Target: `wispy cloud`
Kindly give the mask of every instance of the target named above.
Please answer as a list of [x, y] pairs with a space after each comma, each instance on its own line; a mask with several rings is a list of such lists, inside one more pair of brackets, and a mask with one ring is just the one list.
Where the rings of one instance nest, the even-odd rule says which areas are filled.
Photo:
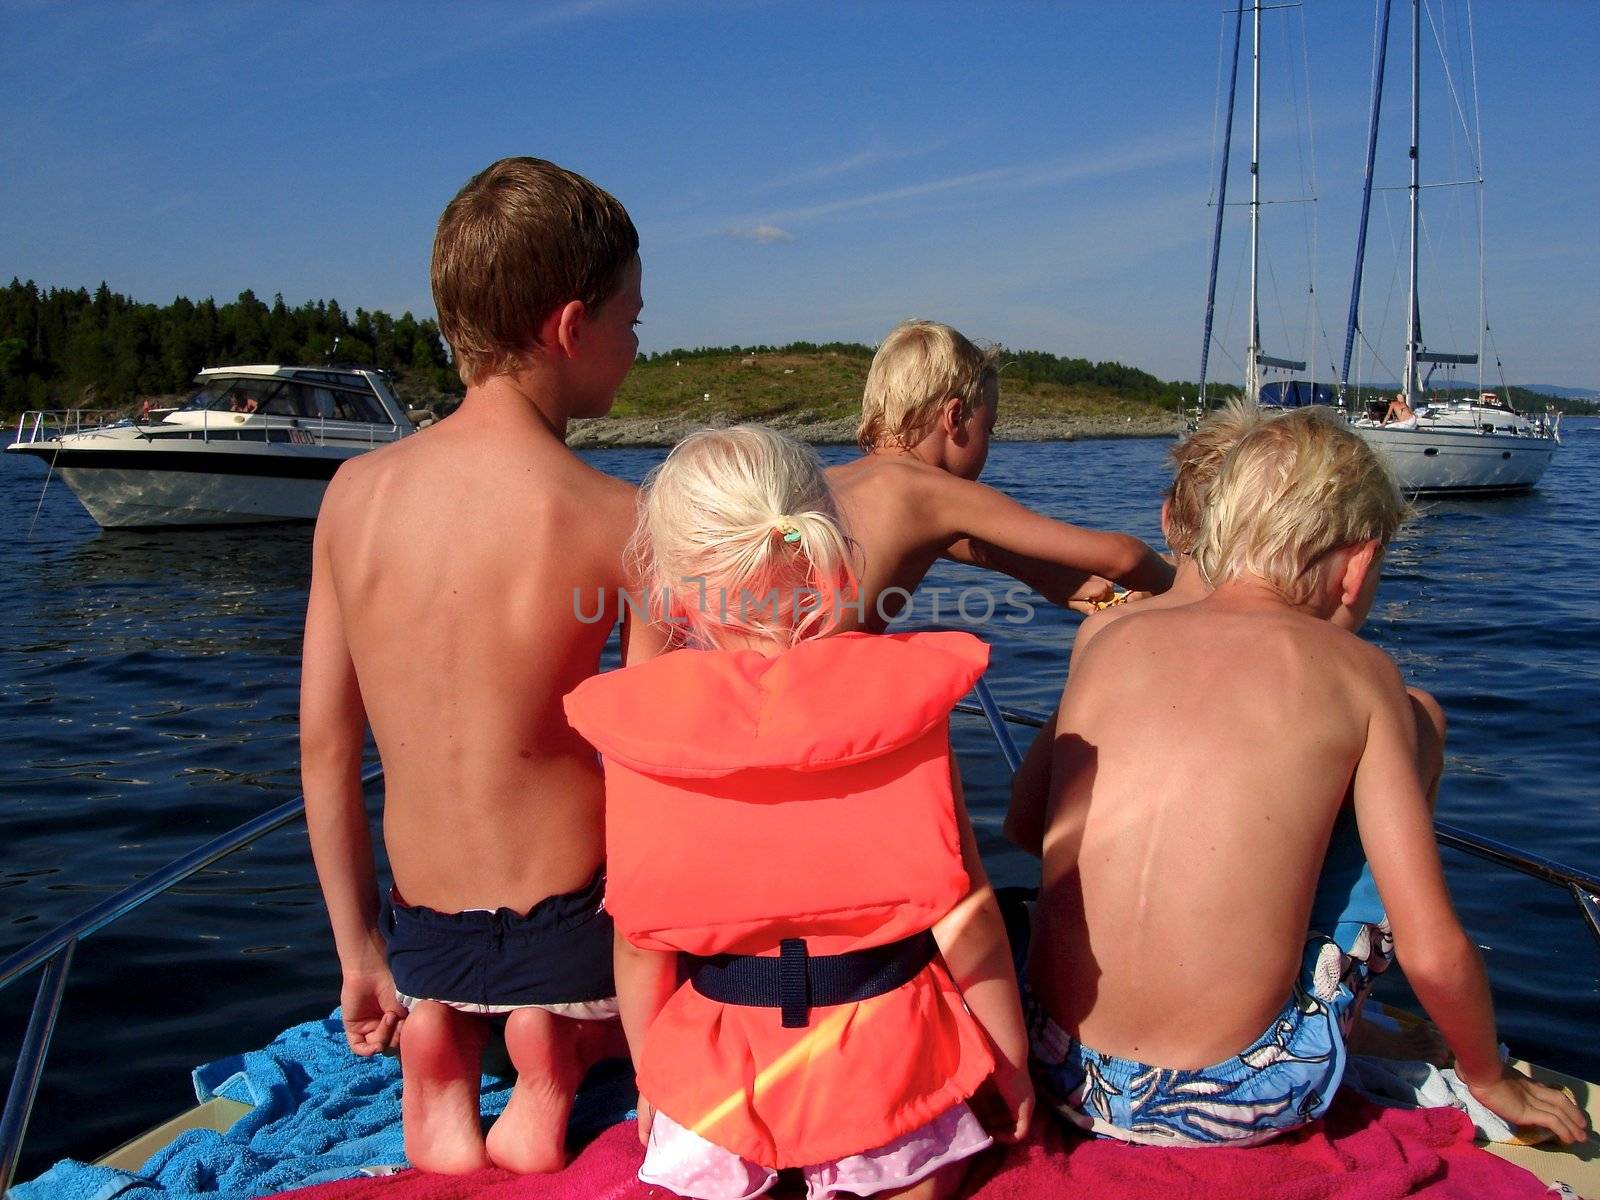
[[945, 143], [941, 141], [921, 146], [896, 148], [880, 146], [868, 146], [845, 156], [762, 183], [754, 191], [766, 191], [815, 183], [885, 164], [924, 156], [941, 148]]
[[745, 216], [732, 222], [733, 228], [790, 227], [847, 213], [881, 208], [935, 195], [964, 192], [981, 187], [1001, 187], [1011, 191], [1030, 190], [1112, 176], [1204, 158], [1209, 144], [1200, 132], [1187, 130], [1178, 132], [1167, 131], [1111, 149], [1102, 148], [1043, 160], [963, 173], [887, 189], [871, 191], [813, 204]]
[[871, 192], [806, 206], [797, 207], [768, 214], [768, 221], [795, 224], [816, 220], [837, 214], [861, 209], [879, 207], [897, 202], [935, 194], [974, 187], [986, 183], [1003, 181], [1016, 174], [1018, 169], [1014, 167], [1005, 167], [922, 182], [885, 190]]
[[[481, 54], [502, 51], [552, 26], [568, 25], [638, 9], [645, 0], [565, 0], [559, 2], [486, 8], [480, 20], [442, 25], [425, 39], [412, 37], [406, 24], [396, 24], [389, 32], [393, 37], [378, 56], [353, 59], [343, 54], [331, 62], [304, 55], [292, 75], [265, 76], [253, 85], [259, 90], [304, 92], [332, 87], [345, 88], [357, 83], [376, 83], [415, 76], [419, 72], [458, 64]], [[288, 10], [289, 17], [274, 25], [266, 35], [293, 57], [307, 44], [349, 44], [351, 30], [369, 19], [369, 10], [362, 5], [334, 4]], [[250, 10], [244, 10], [242, 20], [256, 26]]]
[[751, 226], [730, 228], [726, 231], [729, 236], [762, 244], [769, 244], [795, 241], [794, 235], [774, 224], [763, 223]]

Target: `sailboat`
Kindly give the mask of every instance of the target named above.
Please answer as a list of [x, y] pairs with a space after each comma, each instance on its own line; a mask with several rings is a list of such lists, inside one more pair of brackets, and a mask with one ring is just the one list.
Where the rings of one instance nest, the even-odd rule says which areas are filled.
[[[1406, 493], [1434, 495], [1499, 495], [1530, 491], [1546, 469], [1559, 443], [1559, 420], [1548, 414], [1521, 414], [1496, 393], [1482, 391], [1473, 399], [1424, 400], [1425, 382], [1419, 378], [1421, 365], [1474, 365], [1480, 355], [1432, 351], [1421, 342], [1417, 281], [1420, 183], [1418, 146], [1420, 118], [1420, 0], [1412, 0], [1412, 110], [1410, 206], [1409, 309], [1405, 377], [1400, 393], [1414, 417], [1397, 424], [1386, 424], [1387, 398], [1369, 411], [1348, 411], [1350, 361], [1359, 325], [1359, 303], [1386, 56], [1391, 0], [1380, 0], [1380, 32], [1374, 72], [1365, 181], [1345, 351], [1337, 390], [1301, 381], [1262, 382], [1265, 371], [1304, 372], [1305, 362], [1263, 354], [1259, 327], [1261, 58], [1261, 0], [1235, 7], [1232, 79], [1236, 82], [1244, 12], [1253, 13], [1251, 198], [1250, 203], [1249, 342], [1244, 367], [1244, 395], [1269, 407], [1331, 402], [1344, 410], [1354, 429], [1386, 455]], [[1223, 139], [1205, 318], [1198, 415], [1204, 417], [1218, 267], [1233, 126], [1235, 85], [1230, 81]]]
[[[1409, 196], [1409, 291], [1404, 379], [1397, 397], [1414, 416], [1385, 424], [1393, 406], [1382, 401], [1351, 417], [1354, 429], [1386, 455], [1407, 493], [1437, 495], [1512, 494], [1531, 490], [1547, 468], [1559, 444], [1559, 420], [1547, 414], [1530, 415], [1514, 410], [1508, 398], [1480, 389], [1476, 398], [1427, 402], [1421, 368], [1479, 364], [1480, 354], [1437, 352], [1423, 344], [1418, 295], [1418, 262], [1420, 195], [1420, 34], [1421, 0], [1412, 0], [1410, 171]], [[1382, 0], [1380, 31], [1375, 62], [1363, 198], [1340, 387], [1341, 398], [1347, 394], [1351, 356], [1359, 325], [1359, 302], [1392, 0]]]

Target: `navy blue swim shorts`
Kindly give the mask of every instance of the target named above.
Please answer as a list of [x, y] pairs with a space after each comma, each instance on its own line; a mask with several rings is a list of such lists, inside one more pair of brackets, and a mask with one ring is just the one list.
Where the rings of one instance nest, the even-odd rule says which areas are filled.
[[613, 969], [613, 924], [603, 905], [605, 878], [602, 867], [585, 887], [569, 893], [547, 897], [525, 915], [506, 909], [442, 913], [426, 907], [406, 905], [394, 894], [384, 906], [383, 919], [389, 965], [401, 1003], [409, 1005], [432, 999], [469, 1013], [496, 1014], [536, 1006], [562, 1015], [600, 1020], [616, 1015]]

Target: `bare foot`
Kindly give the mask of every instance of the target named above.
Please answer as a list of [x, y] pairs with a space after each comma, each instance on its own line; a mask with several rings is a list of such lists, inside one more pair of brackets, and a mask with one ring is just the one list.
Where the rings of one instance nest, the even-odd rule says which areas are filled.
[[580, 1052], [580, 1040], [586, 1040], [585, 1022], [555, 1016], [541, 1009], [527, 1008], [510, 1013], [505, 1030], [507, 1050], [519, 1074], [506, 1108], [488, 1132], [487, 1152], [494, 1165], [518, 1173], [546, 1173], [561, 1170], [566, 1164], [565, 1143], [566, 1125], [575, 1094], [589, 1063]]
[[1448, 1066], [1453, 1059], [1448, 1044], [1432, 1025], [1424, 1022], [1391, 1026], [1373, 1021], [1363, 1016], [1356, 1021], [1346, 1041], [1348, 1053], [1388, 1059], [1427, 1062], [1439, 1067]]
[[405, 1153], [410, 1164], [420, 1171], [461, 1175], [492, 1166], [481, 1132], [479, 1109], [479, 1059], [486, 1035], [483, 1023], [435, 1001], [423, 1001], [412, 1008], [401, 1032], [402, 1104]]

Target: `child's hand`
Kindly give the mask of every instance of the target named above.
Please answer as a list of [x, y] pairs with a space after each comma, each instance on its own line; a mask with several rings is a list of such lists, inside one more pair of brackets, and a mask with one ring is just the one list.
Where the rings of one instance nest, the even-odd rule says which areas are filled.
[[1111, 582], [1098, 576], [1089, 576], [1072, 594], [1065, 603], [1069, 609], [1086, 614], [1092, 613], [1109, 604], [1116, 595], [1114, 587]]
[[642, 1145], [648, 1145], [654, 1114], [653, 1105], [641, 1094], [638, 1098], [636, 1107], [639, 1139]]
[[408, 1012], [396, 999], [393, 982], [388, 970], [384, 969], [365, 973], [345, 974], [341, 990], [341, 1013], [347, 1044], [353, 1053], [365, 1057], [379, 1053], [397, 1042], [400, 1025]]
[[1480, 1084], [1464, 1080], [1475, 1099], [1515, 1127], [1534, 1126], [1549, 1130], [1564, 1143], [1584, 1142], [1588, 1133], [1587, 1116], [1569, 1096], [1558, 1090], [1538, 1083], [1507, 1066], [1498, 1080]]
[[1035, 1102], [1034, 1088], [1027, 1068], [999, 1063], [983, 1089], [973, 1099], [972, 1104], [984, 1126], [1000, 1143], [1019, 1143], [1026, 1137], [1031, 1124]]

